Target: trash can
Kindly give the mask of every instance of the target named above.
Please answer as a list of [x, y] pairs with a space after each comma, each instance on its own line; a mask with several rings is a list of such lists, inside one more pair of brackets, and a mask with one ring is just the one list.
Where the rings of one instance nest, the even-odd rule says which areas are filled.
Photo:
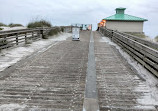
[[79, 37], [80, 27], [75, 26], [75, 27], [72, 28], [72, 40], [79, 40]]

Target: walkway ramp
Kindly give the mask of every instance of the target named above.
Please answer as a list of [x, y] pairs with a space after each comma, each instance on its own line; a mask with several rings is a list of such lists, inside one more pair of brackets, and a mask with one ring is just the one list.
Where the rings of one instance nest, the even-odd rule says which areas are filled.
[[103, 40], [101, 36], [98, 32], [94, 32], [95, 46], [94, 45], [95, 49], [96, 69], [97, 80], [98, 92], [98, 96], [100, 111], [156, 111], [155, 105], [158, 100], [156, 101], [155, 100], [157, 96], [152, 94], [151, 91], [151, 87], [142, 79], [141, 78], [135, 71], [133, 71], [129, 65], [120, 54], [116, 49], [114, 46], [110, 45], [104, 41]]
[[[151, 87], [132, 70], [129, 65], [120, 54], [116, 49], [116, 48], [103, 41], [102, 36], [97, 32], [81, 31], [80, 36], [80, 41], [72, 41], [70, 37], [65, 41], [60, 41], [42, 53], [32, 57], [22, 63], [17, 63], [17, 65], [9, 70], [10, 72], [6, 74], [3, 78], [0, 78], [0, 111], [16, 110], [29, 111], [83, 111], [83, 105], [85, 101], [85, 94], [87, 94], [87, 98], [91, 97], [86, 92], [86, 88], [87, 82], [86, 80], [88, 64], [88, 62], [90, 66], [89, 58], [88, 53], [89, 55], [90, 37], [94, 40], [91, 46], [92, 50], [91, 54], [93, 54], [94, 58], [93, 65], [95, 69], [92, 69], [97, 73], [93, 73], [96, 78], [92, 81], [95, 82], [97, 91], [95, 97], [96, 101], [99, 106], [99, 111], [156, 111], [158, 101], [152, 93], [151, 91]], [[90, 111], [96, 111], [94, 108]]]
[[85, 81], [87, 65], [88, 57], [89, 42], [90, 32], [83, 31], [81, 35], [80, 41], [72, 41], [71, 38], [67, 39], [66, 41], [58, 42], [58, 44], [50, 48], [43, 53], [33, 58], [25, 63], [22, 63], [25, 65], [18, 66], [10, 72], [8, 76], [0, 80], [0, 111], [5, 110], [3, 111], [8, 111], [8, 109], [17, 109], [15, 110], [21, 109], [25, 111], [29, 110], [34, 111], [70, 111], [72, 110], [77, 111], [81, 111], [83, 108], [83, 104], [85, 85]]

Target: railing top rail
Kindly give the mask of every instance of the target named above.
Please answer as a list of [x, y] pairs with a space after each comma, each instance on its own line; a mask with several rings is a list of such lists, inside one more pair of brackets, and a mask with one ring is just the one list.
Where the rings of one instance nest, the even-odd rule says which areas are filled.
[[0, 31], [0, 36], [8, 35], [22, 33], [26, 33], [35, 31], [46, 30], [53, 29], [57, 27], [53, 27], [51, 28], [34, 28], [22, 29], [14, 30], [4, 31]]
[[102, 33], [106, 35], [106, 36], [111, 38], [113, 42], [114, 42], [119, 45], [119, 46], [123, 48], [124, 52], [125, 51], [137, 61], [141, 64], [147, 69], [151, 72], [156, 76], [158, 77], [158, 50], [156, 50], [156, 49], [149, 46], [139, 41], [132, 39], [134, 38], [128, 37], [128, 36], [116, 31], [110, 30], [105, 28], [101, 28], [100, 31]]
[[35, 30], [39, 30], [39, 28], [32, 29], [31, 27], [30, 29], [28, 28], [26, 29], [22, 29], [12, 30], [0, 31], [0, 34], [3, 33], [13, 32], [22, 31]]
[[115, 32], [116, 34], [125, 38], [128, 40], [129, 40], [135, 43], [136, 44], [137, 44], [143, 47], [144, 48], [148, 49], [156, 53], [158, 57], [158, 50], [152, 48], [139, 42], [127, 37], [123, 35], [118, 32]]
[[129, 34], [121, 32], [120, 32], [113, 30], [105, 28], [100, 28], [103, 29], [104, 29], [108, 31], [113, 31], [125, 36], [126, 36], [126, 37], [138, 42], [143, 44], [154, 49], [158, 49], [158, 43], [157, 43], [143, 39], [144, 38], [140, 38], [136, 36]]
[[125, 35], [134, 40], [136, 40], [145, 44], [145, 45], [149, 45], [150, 47], [157, 48], [158, 50], [158, 43], [157, 43], [143, 39], [144, 38], [140, 38], [136, 36], [129, 34], [121, 32], [124, 36]]

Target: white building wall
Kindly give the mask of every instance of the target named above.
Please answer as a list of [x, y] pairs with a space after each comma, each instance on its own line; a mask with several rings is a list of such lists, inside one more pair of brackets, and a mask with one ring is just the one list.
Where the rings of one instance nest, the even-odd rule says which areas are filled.
[[119, 31], [122, 32], [143, 32], [143, 22], [135, 22], [121, 21], [107, 21], [106, 24], [106, 28]]

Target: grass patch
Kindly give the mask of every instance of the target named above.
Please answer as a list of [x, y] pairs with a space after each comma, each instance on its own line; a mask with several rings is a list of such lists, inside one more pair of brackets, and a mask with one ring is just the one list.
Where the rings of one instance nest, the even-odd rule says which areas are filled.
[[4, 38], [0, 38], [0, 46], [3, 46], [8, 44], [6, 40]]
[[42, 37], [44, 39], [48, 39], [49, 36], [53, 36], [56, 35], [61, 32], [61, 29], [59, 27], [55, 27], [55, 28], [50, 29], [47, 34]]
[[62, 26], [61, 31], [64, 32], [64, 28]]
[[12, 27], [24, 26], [21, 24], [17, 24], [11, 23], [7, 26]]
[[61, 33], [61, 29], [58, 27], [54, 28], [56, 29], [51, 29], [48, 34], [48, 36], [50, 36], [57, 35], [60, 31]]
[[158, 41], [158, 36], [157, 36], [154, 38], [157, 43]]
[[44, 34], [45, 33], [42, 37], [44, 39], [48, 39], [48, 36], [51, 36], [56, 35], [62, 31], [63, 30], [59, 27], [51, 28], [52, 26], [50, 22], [45, 20], [41, 20], [37, 21], [31, 22], [26, 26], [29, 28], [35, 28], [46, 27], [51, 29], [45, 32], [44, 30]]
[[31, 39], [27, 39], [25, 42], [25, 44], [31, 44], [33, 41]]
[[41, 21], [30, 22], [27, 26], [28, 28], [32, 28], [43, 27], [52, 27], [51, 23], [45, 20], [39, 20]]
[[0, 26], [8, 26], [6, 24], [0, 23]]

